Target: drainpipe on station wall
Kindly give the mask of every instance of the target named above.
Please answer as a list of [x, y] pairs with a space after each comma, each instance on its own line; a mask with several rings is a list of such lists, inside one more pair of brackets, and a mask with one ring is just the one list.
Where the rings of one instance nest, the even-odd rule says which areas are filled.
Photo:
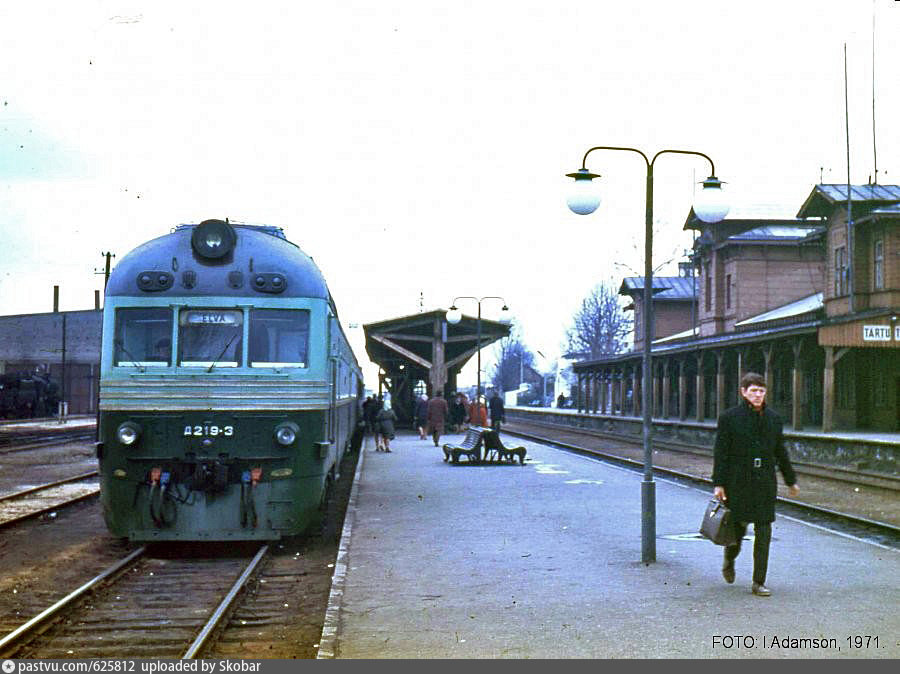
[[[61, 398], [59, 412], [60, 421], [66, 414], [67, 410], [66, 393], [67, 393], [66, 386], [66, 322], [67, 316], [63, 312], [62, 318], [61, 353]], [[59, 286], [54, 284], [54, 292], [53, 309], [54, 313], [59, 313]]]

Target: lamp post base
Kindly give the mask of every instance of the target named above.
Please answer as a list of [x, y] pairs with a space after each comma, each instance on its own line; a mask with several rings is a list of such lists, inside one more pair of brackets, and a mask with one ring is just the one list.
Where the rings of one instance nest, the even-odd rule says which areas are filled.
[[655, 514], [656, 510], [655, 499], [655, 481], [651, 480], [642, 480], [641, 487], [642, 511], [642, 562], [646, 564], [652, 563], [656, 561], [656, 553]]

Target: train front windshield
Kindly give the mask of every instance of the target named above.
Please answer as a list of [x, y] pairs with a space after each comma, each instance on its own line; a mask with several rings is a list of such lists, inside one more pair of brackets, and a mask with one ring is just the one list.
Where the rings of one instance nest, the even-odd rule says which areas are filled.
[[[182, 308], [177, 312], [178, 327], [176, 349], [178, 356], [176, 365], [182, 367], [240, 367], [243, 363], [243, 344], [245, 312], [240, 309], [203, 308]], [[308, 310], [286, 309], [255, 309], [249, 309], [249, 366], [255, 368], [307, 368], [308, 359], [310, 314]], [[114, 365], [140, 367], [171, 366], [173, 352], [171, 340], [173, 312], [170, 308], [117, 309], [114, 342]]]
[[236, 367], [241, 363], [243, 314], [242, 310], [204, 309], [183, 309], [179, 315], [179, 364], [186, 367], [195, 366], [209, 367], [214, 364], [218, 367]]
[[131, 309], [117, 309], [114, 342], [114, 366], [167, 366], [171, 359], [172, 310], [167, 308], [129, 308]]
[[307, 367], [309, 334], [309, 312], [304, 310], [264, 309], [251, 309], [249, 361], [252, 367]]

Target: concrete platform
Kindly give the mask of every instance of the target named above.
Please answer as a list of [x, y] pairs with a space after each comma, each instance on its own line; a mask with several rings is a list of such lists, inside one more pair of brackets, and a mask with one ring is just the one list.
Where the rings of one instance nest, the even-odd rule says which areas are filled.
[[[765, 599], [751, 595], [752, 543], [749, 539], [737, 561], [737, 582], [727, 586], [720, 574], [722, 549], [695, 535], [709, 494], [657, 478], [657, 563], [641, 564], [640, 474], [506, 435], [505, 444], [524, 444], [528, 450], [527, 464], [478, 466], [445, 464], [441, 450], [413, 435], [400, 435], [392, 444], [393, 453], [375, 453], [371, 437], [364, 448], [346, 521], [319, 658], [898, 658], [900, 650], [900, 552], [839, 535], [780, 515], [774, 525], [768, 583], [774, 595]], [[449, 435], [443, 441], [459, 441], [462, 435]]]

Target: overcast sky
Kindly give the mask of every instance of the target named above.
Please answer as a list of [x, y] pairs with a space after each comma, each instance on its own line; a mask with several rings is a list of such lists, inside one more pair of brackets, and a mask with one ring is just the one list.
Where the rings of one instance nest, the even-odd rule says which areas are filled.
[[[60, 284], [62, 310], [93, 308], [93, 290], [102, 288], [103, 251], [122, 255], [178, 224], [217, 218], [278, 225], [321, 266], [361, 362], [367, 362], [360, 325], [420, 311], [449, 306], [455, 295], [503, 296], [520, 324], [527, 345], [551, 357], [560, 353], [565, 327], [593, 284], [642, 274], [645, 167], [639, 157], [623, 153], [593, 153], [587, 166], [603, 176], [603, 204], [593, 216], [575, 216], [565, 206], [572, 172], [592, 145], [628, 145], [652, 154], [663, 148], [698, 150], [711, 156], [736, 208], [775, 204], [791, 218], [818, 181], [845, 183], [844, 42], [849, 56], [851, 180], [865, 183], [873, 173], [873, 12], [876, 18], [874, 72], [879, 183], [900, 183], [900, 92], [898, 86], [900, 3], [892, 0], [711, 2], [667, 1], [553, 3], [529, 0], [462, 2], [188, 2], [33, 1], [5, 4], [0, 17], [0, 304], [1, 315], [51, 311], [53, 284]], [[696, 187], [709, 171], [703, 160], [670, 155], [656, 163], [655, 261], [679, 257], [692, 241], [682, 229]], [[489, 300], [483, 305], [485, 317], [496, 317], [500, 304]], [[474, 358], [460, 383], [475, 379]], [[474, 316], [475, 302], [459, 304]], [[675, 273], [674, 262], [659, 273]]]

